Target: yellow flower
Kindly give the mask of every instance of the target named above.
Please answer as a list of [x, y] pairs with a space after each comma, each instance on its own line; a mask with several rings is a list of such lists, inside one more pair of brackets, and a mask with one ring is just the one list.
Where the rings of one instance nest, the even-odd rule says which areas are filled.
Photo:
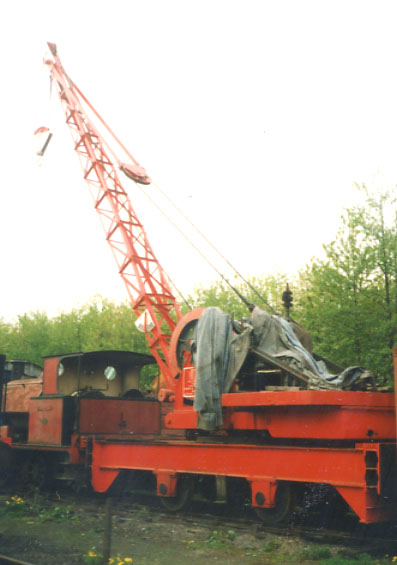
[[125, 563], [132, 563], [133, 561], [131, 558], [127, 557], [125, 558], [124, 559]]
[[7, 500], [5, 503], [7, 505], [11, 504], [9, 503], [11, 502]]
[[96, 557], [96, 553], [92, 551], [89, 551], [88, 556], [91, 557]]
[[393, 563], [397, 562], [397, 556], [394, 556], [392, 560]]
[[109, 559], [109, 563], [110, 565], [114, 564], [114, 560], [111, 556]]

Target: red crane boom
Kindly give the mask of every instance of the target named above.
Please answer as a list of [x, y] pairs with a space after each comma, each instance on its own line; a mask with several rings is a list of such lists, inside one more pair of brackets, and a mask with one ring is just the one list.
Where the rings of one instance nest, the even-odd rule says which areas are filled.
[[[145, 231], [132, 206], [128, 195], [121, 182], [115, 165], [109, 154], [111, 153], [119, 168], [137, 183], [150, 184], [150, 180], [145, 171], [128, 152], [65, 71], [58, 56], [56, 44], [48, 43], [52, 57], [44, 62], [49, 66], [51, 77], [56, 86], [59, 96], [74, 143], [74, 147], [79, 156], [85, 179], [88, 184], [108, 241], [118, 266], [119, 272], [125, 284], [135, 312], [137, 316], [143, 315], [144, 328], [151, 351], [169, 388], [175, 389], [175, 382], [170, 365], [170, 341], [172, 333], [181, 316], [180, 309], [171, 289], [166, 275], [155, 255], [147, 238]], [[125, 165], [114, 154], [84, 110], [83, 102], [87, 105], [131, 159], [131, 164]]]

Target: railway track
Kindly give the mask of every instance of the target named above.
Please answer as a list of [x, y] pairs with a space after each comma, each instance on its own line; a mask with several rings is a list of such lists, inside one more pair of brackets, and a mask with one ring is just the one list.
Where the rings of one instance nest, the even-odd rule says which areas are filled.
[[[297, 536], [308, 541], [326, 543], [332, 545], [342, 545], [347, 548], [360, 549], [360, 552], [376, 553], [379, 549], [384, 553], [397, 553], [397, 523], [377, 524], [360, 524], [354, 514], [346, 514], [342, 520], [340, 515], [331, 516], [327, 522], [321, 509], [311, 513], [298, 508], [287, 525], [271, 526], [263, 524], [259, 518], [255, 516], [250, 507], [237, 509], [224, 504], [219, 504], [200, 501], [192, 504], [188, 511], [182, 510], [176, 513], [170, 513], [161, 507], [156, 497], [145, 494], [129, 494], [122, 497], [116, 495], [113, 499], [113, 516], [127, 520], [130, 514], [144, 507], [148, 509], [148, 521], [154, 519], [172, 523], [180, 522], [194, 526], [198, 524], [202, 527], [206, 527], [209, 531], [218, 530], [232, 530], [237, 532], [254, 534], [258, 538], [263, 538], [268, 534], [284, 537], [290, 537]], [[92, 501], [91, 495], [86, 494], [83, 498], [79, 497], [79, 501], [83, 504]], [[71, 494], [70, 503], [75, 499]]]
[[[252, 535], [258, 540], [268, 539], [270, 535], [283, 539], [287, 538], [303, 540], [309, 544], [325, 544], [331, 547], [345, 548], [347, 553], [353, 556], [358, 553], [367, 553], [374, 556], [397, 555], [397, 524], [378, 525], [361, 525], [353, 515], [346, 514], [342, 521], [341, 516], [329, 517], [328, 524], [324, 518], [325, 511], [321, 508], [311, 512], [301, 508], [292, 516], [289, 525], [276, 527], [265, 525], [256, 517], [250, 508], [235, 509], [227, 505], [196, 501], [188, 509], [174, 513], [167, 512], [159, 503], [156, 497], [142, 493], [134, 494], [129, 493], [112, 497], [111, 507], [113, 524], [128, 523], [139, 515], [139, 521], [150, 529], [157, 523], [169, 525], [170, 530], [184, 527], [193, 530], [198, 527], [208, 533], [233, 531], [237, 536]], [[41, 504], [49, 507], [60, 504], [80, 509], [87, 515], [94, 516], [101, 522], [105, 509], [105, 496], [92, 493], [84, 492], [77, 495], [70, 490], [64, 489], [41, 495]], [[0, 563], [30, 564], [23, 561], [0, 556]], [[7, 494], [0, 492], [0, 503], [7, 499]], [[27, 492], [25, 499], [30, 500]]]
[[9, 564], [14, 565], [33, 565], [25, 561], [22, 561], [9, 557], [0, 554], [0, 565], [5, 565]]
[[[360, 553], [379, 554], [397, 554], [397, 523], [378, 524], [368, 525], [359, 523], [353, 514], [346, 515], [342, 521], [335, 516], [326, 524], [320, 510], [312, 514], [298, 509], [287, 525], [275, 526], [264, 525], [253, 513], [251, 508], [233, 509], [226, 505], [217, 505], [213, 503], [197, 504], [189, 511], [180, 511], [176, 514], [172, 514], [160, 508], [157, 500], [149, 497], [144, 502], [159, 519], [175, 523], [175, 519], [184, 523], [194, 525], [199, 523], [201, 527], [207, 527], [209, 531], [218, 530], [232, 530], [241, 534], [246, 533], [254, 534], [256, 538], [264, 538], [269, 534], [281, 537], [298, 537], [309, 542], [342, 546], [356, 554], [358, 549]], [[131, 509], [131, 503], [126, 501], [116, 501], [117, 514], [127, 516]], [[339, 527], [335, 524], [339, 520]]]

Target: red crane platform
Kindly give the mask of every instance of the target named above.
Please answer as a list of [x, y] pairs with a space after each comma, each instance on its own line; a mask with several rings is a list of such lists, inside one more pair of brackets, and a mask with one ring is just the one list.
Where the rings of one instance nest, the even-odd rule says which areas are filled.
[[[396, 436], [394, 393], [343, 391], [307, 390], [298, 391], [263, 391], [222, 394], [222, 404], [224, 415], [224, 430], [257, 430], [266, 431], [271, 438], [333, 440], [393, 440]], [[191, 406], [180, 406], [166, 415], [165, 421], [166, 427], [175, 428], [195, 429], [197, 417]]]

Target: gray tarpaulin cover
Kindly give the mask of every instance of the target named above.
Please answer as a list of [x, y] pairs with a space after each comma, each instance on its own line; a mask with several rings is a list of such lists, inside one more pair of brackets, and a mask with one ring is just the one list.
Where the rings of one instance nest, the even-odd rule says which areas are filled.
[[222, 425], [221, 394], [228, 392], [251, 347], [261, 353], [269, 355], [303, 374], [309, 378], [308, 388], [333, 390], [349, 388], [366, 371], [359, 367], [350, 367], [337, 376], [329, 374], [324, 363], [316, 361], [300, 342], [288, 321], [281, 317], [269, 314], [255, 306], [250, 318], [242, 326], [241, 333], [234, 333], [232, 317], [217, 308], [211, 307], [206, 309], [199, 319], [195, 330], [193, 360], [196, 371], [196, 377], [194, 407], [199, 413], [197, 425], [200, 429], [212, 430]]

